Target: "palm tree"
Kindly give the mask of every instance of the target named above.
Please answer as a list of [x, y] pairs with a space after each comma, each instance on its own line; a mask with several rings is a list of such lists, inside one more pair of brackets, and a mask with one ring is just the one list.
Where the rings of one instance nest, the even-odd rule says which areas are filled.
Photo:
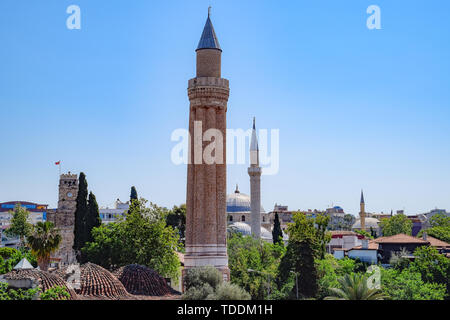
[[33, 254], [37, 255], [38, 265], [42, 271], [47, 271], [50, 260], [50, 255], [57, 250], [61, 242], [62, 238], [57, 228], [55, 228], [54, 224], [50, 222], [38, 222], [34, 227], [32, 233], [27, 238], [27, 242], [31, 249]]
[[367, 277], [364, 275], [355, 274], [349, 275], [348, 274], [343, 277], [337, 280], [341, 285], [341, 289], [337, 288], [329, 288], [335, 295], [326, 297], [325, 300], [383, 300], [385, 296], [382, 294], [381, 290], [377, 289], [369, 289], [367, 285]]

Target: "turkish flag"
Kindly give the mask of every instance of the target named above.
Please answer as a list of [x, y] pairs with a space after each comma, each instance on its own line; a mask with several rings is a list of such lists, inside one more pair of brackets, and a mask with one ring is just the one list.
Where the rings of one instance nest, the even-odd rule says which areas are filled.
[[55, 161], [55, 165], [60, 165], [60, 161], [56, 162]]

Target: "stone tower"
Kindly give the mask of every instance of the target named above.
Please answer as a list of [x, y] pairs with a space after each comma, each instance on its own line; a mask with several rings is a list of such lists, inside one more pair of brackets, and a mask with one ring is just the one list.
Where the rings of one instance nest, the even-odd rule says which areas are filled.
[[70, 172], [67, 174], [62, 174], [60, 177], [58, 207], [55, 213], [49, 215], [48, 220], [54, 223], [55, 225], [60, 231], [62, 239], [59, 249], [53, 256], [53, 257], [61, 259], [61, 264], [66, 265], [76, 263], [75, 253], [73, 249], [74, 239], [74, 229], [76, 205], [76, 200], [78, 192], [78, 178], [76, 174], [71, 174]]
[[248, 169], [248, 173], [250, 177], [251, 204], [251, 231], [253, 236], [257, 239], [261, 239], [261, 208], [260, 185], [260, 181], [262, 170], [259, 164], [259, 150], [256, 132], [255, 119], [253, 119], [253, 125], [251, 141], [250, 148], [250, 166]]
[[[189, 80], [188, 85], [188, 94], [190, 103], [189, 129], [191, 140], [189, 147], [189, 160], [187, 178], [187, 200], [185, 269], [210, 265], [215, 267], [222, 272], [224, 280], [229, 280], [228, 260], [226, 242], [226, 116], [229, 93], [229, 83], [227, 79], [221, 78], [221, 49], [208, 12], [208, 17], [198, 46], [196, 50], [197, 59], [196, 70], [196, 78]], [[203, 153], [207, 152], [211, 139], [206, 138], [205, 132], [210, 131], [220, 132], [221, 137], [215, 137], [214, 143], [219, 147], [215, 149], [215, 160], [212, 164], [204, 159]]]
[[361, 194], [360, 209], [360, 222], [361, 230], [365, 230], [365, 203], [364, 199], [363, 190], [361, 190]]

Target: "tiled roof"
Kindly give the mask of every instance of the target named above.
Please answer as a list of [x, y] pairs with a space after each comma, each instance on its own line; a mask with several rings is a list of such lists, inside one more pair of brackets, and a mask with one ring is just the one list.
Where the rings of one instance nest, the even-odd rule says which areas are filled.
[[427, 236], [427, 241], [429, 241], [431, 246], [436, 247], [450, 247], [450, 244], [438, 239], [434, 238], [430, 236]]
[[406, 243], [425, 244], [429, 244], [429, 241], [425, 241], [425, 240], [408, 235], [404, 234], [397, 234], [397, 235], [386, 237], [381, 237], [374, 240], [377, 243]]
[[[369, 240], [368, 247], [369, 248], [364, 250], [378, 250], [379, 246], [379, 244], [373, 240]], [[361, 250], [362, 249], [362, 245], [360, 246], [358, 246], [347, 250], [353, 250], [353, 249], [357, 250]]]

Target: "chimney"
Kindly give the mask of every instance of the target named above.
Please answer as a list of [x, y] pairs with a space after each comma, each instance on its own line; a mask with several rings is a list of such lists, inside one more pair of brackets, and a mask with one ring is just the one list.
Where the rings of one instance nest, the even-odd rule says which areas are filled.
[[427, 232], [423, 232], [423, 240], [426, 241], [427, 241]]
[[365, 239], [363, 239], [362, 242], [362, 249], [368, 249], [369, 247], [369, 240]]

